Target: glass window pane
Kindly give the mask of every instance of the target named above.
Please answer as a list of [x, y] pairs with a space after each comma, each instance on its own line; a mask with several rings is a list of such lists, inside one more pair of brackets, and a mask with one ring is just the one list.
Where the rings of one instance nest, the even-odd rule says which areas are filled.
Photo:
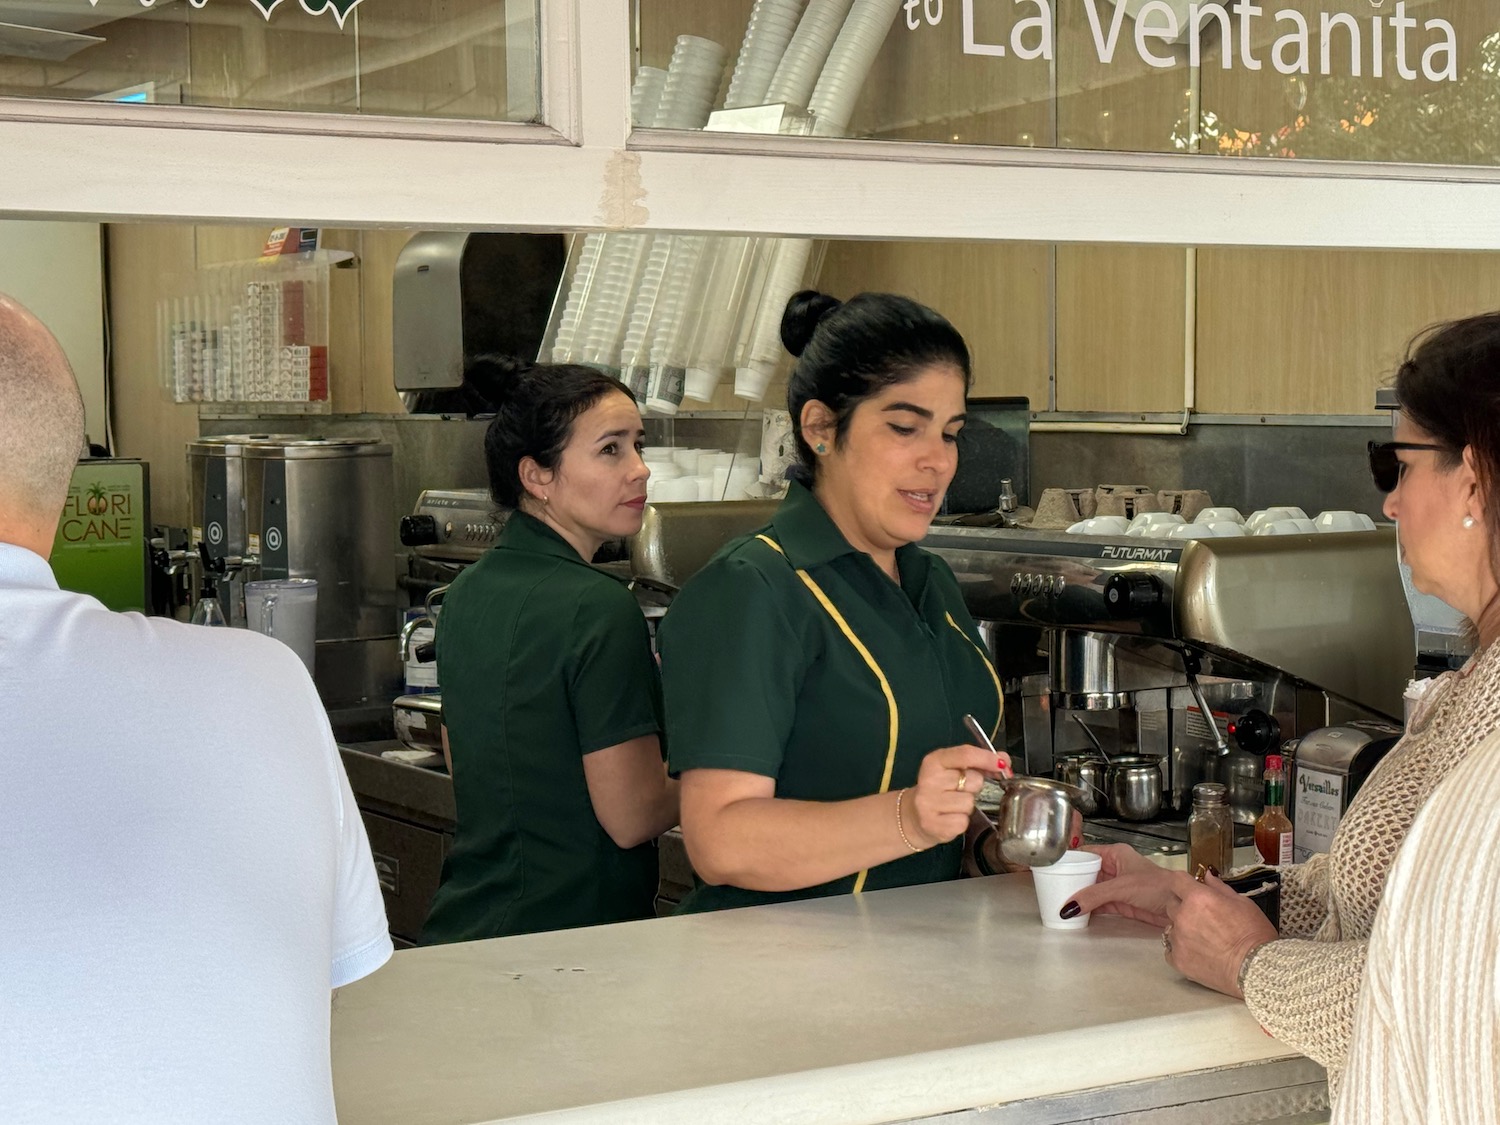
[[[704, 126], [743, 132], [806, 131], [827, 136], [1051, 148], [1455, 164], [1495, 164], [1500, 135], [1500, 13], [1491, 0], [1291, 0], [1261, 7], [1246, 0], [881, 0], [637, 0], [638, 76], [653, 67], [673, 71], [658, 109], [676, 128]], [[784, 113], [743, 110], [768, 103], [786, 106]]]
[[538, 120], [537, 0], [406, 0], [399, 4], [329, 0], [98, 0], [0, 0], [0, 96], [56, 99], [103, 99], [231, 108], [501, 121]]

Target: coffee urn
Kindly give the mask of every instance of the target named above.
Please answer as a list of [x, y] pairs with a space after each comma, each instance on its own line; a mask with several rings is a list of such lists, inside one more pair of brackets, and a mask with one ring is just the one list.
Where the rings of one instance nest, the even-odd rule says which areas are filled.
[[312, 578], [318, 580], [316, 680], [325, 705], [332, 708], [387, 701], [396, 694], [400, 673], [395, 636], [398, 619], [393, 545], [390, 540], [394, 485], [391, 447], [370, 438], [292, 440], [243, 446], [246, 552], [257, 563], [255, 578]]
[[243, 588], [247, 555], [243, 450], [258, 443], [283, 443], [303, 440], [303, 434], [239, 434], [203, 437], [187, 445], [188, 481], [191, 521], [189, 549], [195, 557], [202, 543], [211, 558], [227, 560], [227, 580], [219, 584], [220, 603], [227, 621], [238, 628], [245, 625]]

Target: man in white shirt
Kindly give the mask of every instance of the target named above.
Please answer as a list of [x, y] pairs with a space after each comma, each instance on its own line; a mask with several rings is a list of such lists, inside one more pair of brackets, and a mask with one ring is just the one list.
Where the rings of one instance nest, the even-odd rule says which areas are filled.
[[315, 687], [292, 650], [259, 634], [110, 612], [92, 598], [59, 590], [46, 560], [83, 440], [83, 405], [66, 359], [50, 333], [20, 305], [0, 295], [0, 994], [0, 1117], [6, 1122], [334, 1122], [329, 1041], [331, 990], [376, 970], [392, 952], [368, 843]]
[[1346, 1075], [1335, 1108], [1334, 1125], [1471, 1125], [1500, 1122], [1500, 849], [1500, 733], [1486, 739], [1432, 792], [1402, 844], [1388, 876], [1370, 942]]

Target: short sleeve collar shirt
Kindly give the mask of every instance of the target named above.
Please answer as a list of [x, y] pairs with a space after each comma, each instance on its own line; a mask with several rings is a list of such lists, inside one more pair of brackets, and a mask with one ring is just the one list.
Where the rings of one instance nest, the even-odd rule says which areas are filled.
[[[998, 726], [1002, 705], [1000, 683], [947, 564], [914, 544], [897, 549], [898, 586], [868, 556], [852, 547], [812, 493], [796, 483], [766, 529], [728, 545], [676, 598], [659, 632], [672, 772], [699, 768], [735, 769], [772, 777], [779, 797], [824, 801], [848, 799], [912, 785], [922, 758], [934, 749], [970, 742], [962, 717], [971, 713], [990, 731]], [[957, 877], [959, 856], [956, 844], [917, 855], [803, 893], [827, 893]], [[695, 894], [693, 905], [736, 905], [779, 898], [704, 886]]]

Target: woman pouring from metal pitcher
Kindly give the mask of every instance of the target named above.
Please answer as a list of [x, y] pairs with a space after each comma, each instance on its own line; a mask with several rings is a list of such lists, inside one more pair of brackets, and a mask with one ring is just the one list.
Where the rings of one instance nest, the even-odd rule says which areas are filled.
[[677, 783], [667, 778], [662, 756], [660, 686], [645, 620], [628, 589], [589, 563], [605, 541], [633, 535], [642, 525], [648, 471], [641, 456], [644, 429], [634, 401], [625, 385], [590, 368], [541, 365], [522, 374], [507, 388], [485, 437], [485, 457], [494, 502], [512, 512], [494, 549], [456, 578], [445, 600], [436, 635], [446, 739], [450, 746], [457, 817], [455, 839], [422, 936], [430, 943], [475, 939], [651, 917], [659, 881], [655, 838], [677, 823]]
[[[690, 912], [952, 879], [959, 876], [966, 838], [979, 838], [974, 800], [986, 777], [1009, 772], [1008, 757], [972, 745], [962, 717], [972, 712], [989, 732], [998, 728], [1003, 706], [999, 680], [947, 565], [915, 545], [926, 533], [957, 467], [957, 441], [971, 379], [968, 349], [958, 332], [936, 312], [901, 296], [865, 293], [846, 302], [806, 290], [791, 299], [782, 320], [782, 342], [798, 359], [787, 392], [802, 469], [768, 527], [729, 544], [680, 592], [659, 630], [671, 770], [682, 777], [683, 836], [700, 883], [682, 904]], [[980, 850], [997, 863], [989, 840]]]
[[[1184, 872], [1164, 872], [1122, 845], [1103, 848], [1101, 882], [1080, 892], [1062, 910], [1065, 917], [1092, 910], [1115, 912], [1161, 925], [1167, 960], [1184, 975], [1219, 991], [1244, 998], [1252, 1014], [1272, 1035], [1326, 1066], [1335, 1096], [1345, 1067], [1372, 926], [1397, 849], [1427, 797], [1485, 737], [1500, 729], [1500, 552], [1500, 314], [1486, 314], [1441, 326], [1418, 337], [1394, 379], [1400, 409], [1394, 441], [1369, 443], [1370, 466], [1417, 589], [1437, 596], [1471, 619], [1478, 649], [1463, 669], [1433, 680], [1409, 720], [1405, 735], [1367, 779], [1338, 828], [1329, 852], [1282, 870], [1280, 933], [1253, 903], [1236, 895], [1210, 874], [1201, 885]], [[1433, 1043], [1434, 1052], [1458, 1050], [1458, 1044]]]

